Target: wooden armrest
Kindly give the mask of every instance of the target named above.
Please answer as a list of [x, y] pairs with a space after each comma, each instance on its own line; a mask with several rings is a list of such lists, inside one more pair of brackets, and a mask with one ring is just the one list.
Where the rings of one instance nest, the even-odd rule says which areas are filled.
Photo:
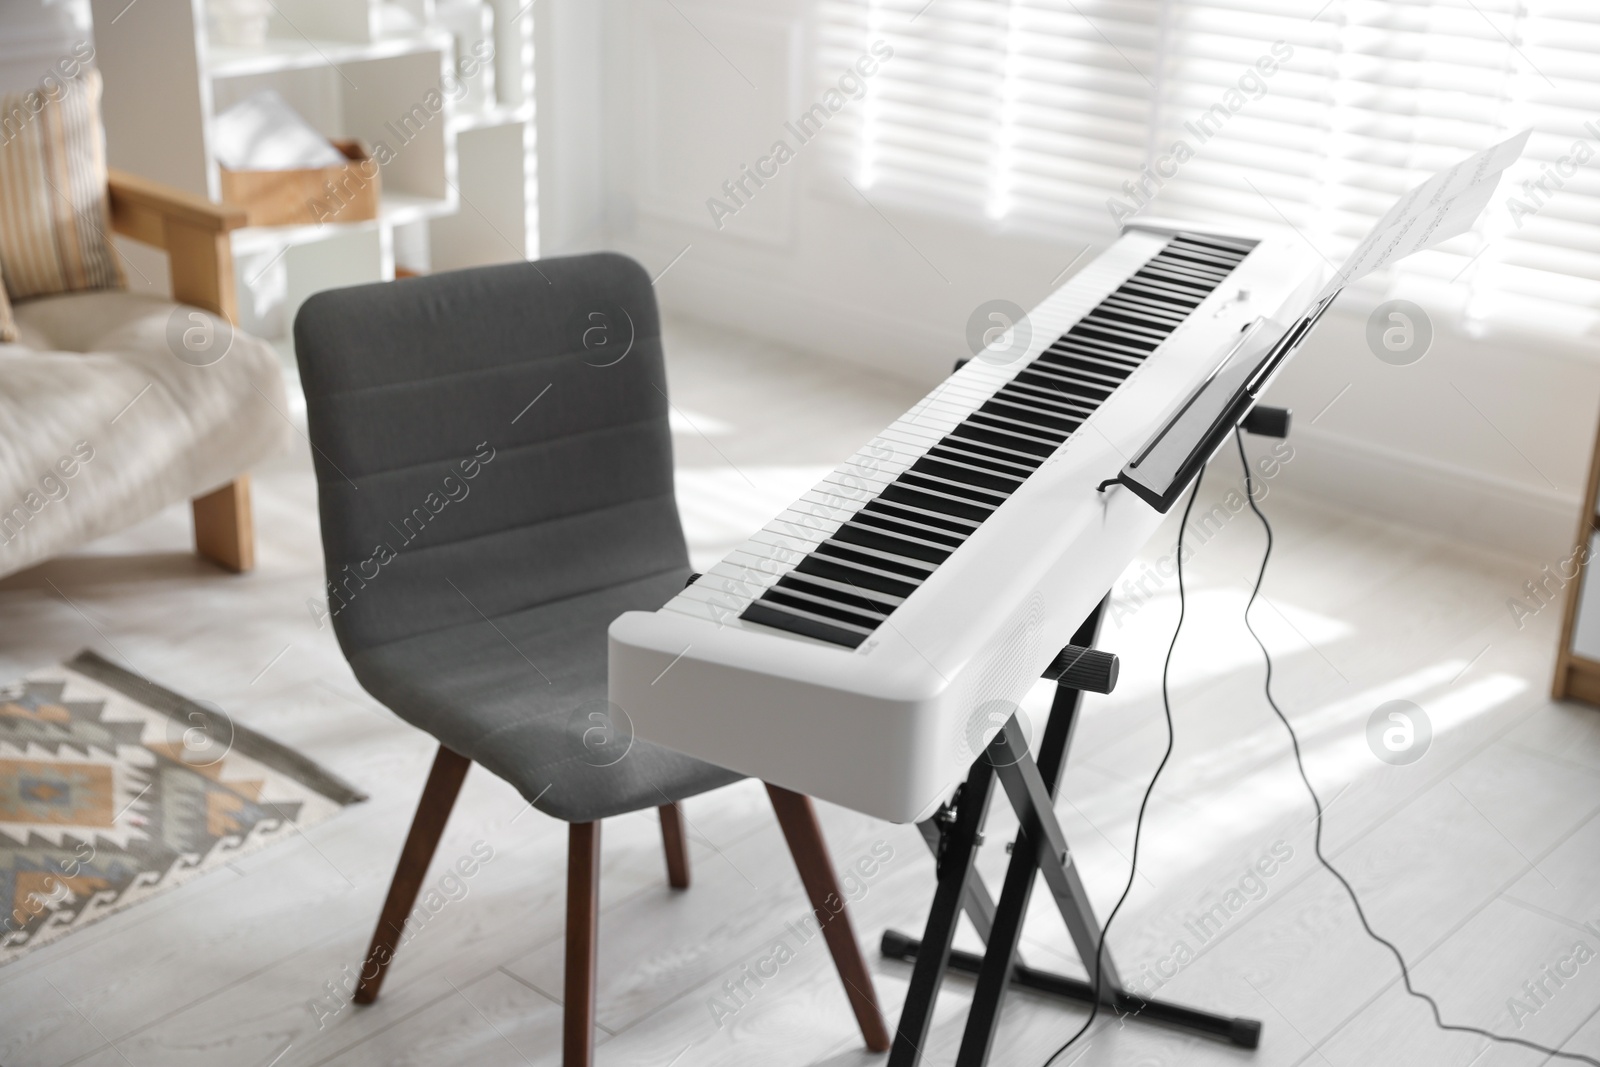
[[157, 221], [174, 223], [209, 233], [224, 233], [246, 225], [246, 213], [242, 208], [215, 204], [206, 199], [112, 167], [108, 174], [113, 228], [119, 233], [163, 247], [166, 242], [150, 232], [150, 223]]
[[109, 169], [108, 184], [112, 230], [121, 235], [167, 251], [173, 300], [211, 311], [237, 325], [238, 320], [229, 232], [246, 225], [247, 213], [241, 208], [215, 204], [208, 200], [117, 169]]

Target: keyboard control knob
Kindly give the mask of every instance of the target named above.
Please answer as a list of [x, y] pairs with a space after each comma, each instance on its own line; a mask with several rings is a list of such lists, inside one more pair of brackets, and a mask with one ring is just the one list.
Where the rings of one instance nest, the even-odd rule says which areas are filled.
[[1119, 671], [1118, 656], [1094, 649], [1068, 644], [1055, 658], [1043, 673], [1043, 677], [1065, 687], [1101, 694], [1111, 694], [1117, 682]]

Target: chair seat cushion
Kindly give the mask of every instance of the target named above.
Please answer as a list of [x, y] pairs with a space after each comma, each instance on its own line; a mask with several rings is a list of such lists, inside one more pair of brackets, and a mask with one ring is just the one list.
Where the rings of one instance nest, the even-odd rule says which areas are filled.
[[[18, 342], [0, 345], [0, 537], [0, 574], [8, 573], [146, 519], [167, 506], [213, 490], [287, 447], [291, 438], [281, 365], [272, 347], [192, 308], [121, 290], [101, 290], [22, 301], [14, 305]], [[205, 335], [221, 339], [212, 352], [191, 351], [182, 340]]]
[[363, 688], [406, 720], [515, 785], [541, 811], [569, 822], [585, 822], [675, 801], [737, 781], [744, 776], [634, 738], [625, 711], [607, 703], [607, 629], [612, 620], [627, 610], [655, 610], [682, 588], [690, 572], [684, 568], [494, 618], [435, 631], [357, 652], [349, 660]]

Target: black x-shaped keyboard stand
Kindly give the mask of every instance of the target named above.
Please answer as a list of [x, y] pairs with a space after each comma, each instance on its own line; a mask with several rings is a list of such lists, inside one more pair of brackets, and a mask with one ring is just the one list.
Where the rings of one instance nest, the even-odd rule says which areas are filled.
[[[1018, 720], [1014, 715], [975, 762], [951, 801], [918, 826], [937, 860], [937, 887], [921, 941], [889, 929], [882, 937], [884, 956], [916, 962], [888, 1063], [889, 1067], [916, 1067], [926, 1043], [938, 989], [951, 969], [978, 976], [956, 1067], [982, 1067], [988, 1060], [1006, 991], [1011, 984], [1085, 1003], [1094, 1002], [1093, 966], [1102, 933], [1054, 811], [1053, 801], [1076, 728], [1083, 694], [1096, 670], [1068, 670], [1060, 675], [1036, 765]], [[1123, 1018], [1158, 1023], [1254, 1049], [1260, 1041], [1260, 1022], [1224, 1016], [1130, 994], [1123, 985], [1107, 948], [1101, 955], [1101, 1009]], [[1019, 941], [1036, 873], [1042, 873], [1090, 978], [1084, 981], [1026, 967], [1018, 958]], [[973, 866], [997, 777], [1021, 822], [998, 903], [994, 902]], [[1092, 651], [1106, 607], [1103, 600], [1074, 636], [1067, 668], [1081, 659], [1110, 656]], [[963, 910], [987, 946], [983, 956], [953, 951], [953, 939]], [[1115, 678], [1114, 664], [1097, 672], [1107, 683], [1092, 691], [1108, 691]], [[1064, 664], [1059, 656], [1051, 676]]]

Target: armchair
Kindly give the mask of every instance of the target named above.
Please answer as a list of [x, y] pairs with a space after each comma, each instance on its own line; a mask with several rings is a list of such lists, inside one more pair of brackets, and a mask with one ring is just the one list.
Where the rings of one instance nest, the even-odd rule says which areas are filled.
[[[191, 498], [196, 553], [235, 574], [253, 569], [255, 556], [248, 468], [282, 449], [289, 437], [281, 369], [276, 353], [263, 341], [235, 331], [225, 357], [207, 366], [191, 366], [173, 349], [171, 324], [179, 304], [199, 309], [235, 327], [237, 310], [229, 232], [246, 224], [244, 212], [113, 168], [108, 176], [112, 232], [167, 252], [173, 303], [119, 290], [75, 292], [16, 303], [18, 343], [0, 346], [0, 439], [10, 444], [0, 462], [0, 574], [11, 572], [148, 517], [180, 499]], [[67, 483], [55, 473], [58, 455], [80, 439], [94, 457]], [[62, 485], [59, 505], [49, 487]]]

